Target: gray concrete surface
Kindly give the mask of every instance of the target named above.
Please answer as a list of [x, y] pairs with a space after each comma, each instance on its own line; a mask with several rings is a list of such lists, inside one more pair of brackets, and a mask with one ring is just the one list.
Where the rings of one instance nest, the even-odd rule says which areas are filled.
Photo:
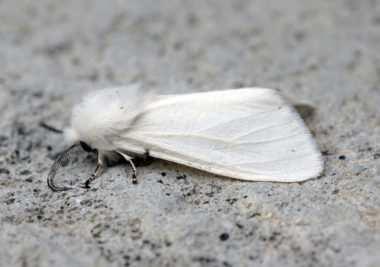
[[[0, 0], [0, 266], [285, 266], [380, 266], [380, 52], [380, 0], [338, 0], [328, 1], [296, 0], [246, 0], [185, 1], [173, 0], [98, 1]], [[71, 106], [83, 92], [111, 85], [123, 85], [138, 81], [158, 92], [183, 92], [211, 90], [244, 86], [256, 86], [280, 88], [292, 98], [312, 101], [317, 108], [317, 115], [308, 122], [324, 155], [326, 170], [321, 178], [303, 183], [285, 184], [244, 182], [221, 178], [160, 160], [140, 169], [140, 183], [135, 187], [126, 177], [127, 165], [120, 165], [109, 169], [90, 191], [76, 190], [65, 193], [52, 193], [46, 186], [45, 179], [54, 157], [63, 147], [61, 136], [46, 131], [37, 125], [41, 119], [62, 128], [68, 122]], [[76, 163], [65, 172], [75, 184], [86, 178], [95, 166], [94, 158], [78, 150]]]

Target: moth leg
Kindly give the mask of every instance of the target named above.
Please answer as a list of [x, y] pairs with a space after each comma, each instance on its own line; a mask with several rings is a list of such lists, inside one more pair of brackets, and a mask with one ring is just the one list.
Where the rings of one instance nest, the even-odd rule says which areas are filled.
[[132, 157], [129, 157], [131, 156], [125, 154], [118, 151], [119, 154], [122, 155], [125, 160], [131, 165], [132, 171], [133, 172], [132, 175], [132, 182], [133, 184], [137, 184], [138, 183], [137, 178], [137, 170], [134, 163], [133, 164]]
[[81, 185], [82, 188], [88, 189], [90, 188], [90, 184], [104, 172], [106, 166], [105, 162], [105, 158], [103, 154], [102, 153], [98, 151], [98, 156], [97, 165], [95, 170], [93, 174], [83, 183]]
[[52, 191], [57, 192], [69, 190], [71, 189], [71, 187], [61, 186], [56, 185], [54, 181], [54, 178], [57, 172], [62, 166], [67, 164], [69, 160], [69, 152], [77, 145], [72, 145], [72, 146], [62, 152], [55, 161], [50, 170], [47, 179], [47, 183], [49, 187]]

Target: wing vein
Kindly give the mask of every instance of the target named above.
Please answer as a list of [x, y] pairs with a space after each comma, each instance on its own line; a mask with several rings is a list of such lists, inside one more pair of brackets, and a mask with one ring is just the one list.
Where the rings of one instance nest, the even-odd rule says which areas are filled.
[[273, 142], [277, 142], [303, 134], [304, 134], [304, 132], [300, 132], [293, 134], [285, 136], [282, 136], [278, 138], [269, 139], [269, 140], [254, 141], [238, 142], [234, 142], [235, 139], [231, 140], [228, 140], [220, 138], [213, 137], [205, 135], [190, 134], [170, 133], [155, 133], [147, 132], [143, 135], [155, 137], [154, 136], [170, 138], [171, 137], [189, 137], [208, 140], [227, 144], [231, 145], [235, 145], [256, 144], [263, 144]]

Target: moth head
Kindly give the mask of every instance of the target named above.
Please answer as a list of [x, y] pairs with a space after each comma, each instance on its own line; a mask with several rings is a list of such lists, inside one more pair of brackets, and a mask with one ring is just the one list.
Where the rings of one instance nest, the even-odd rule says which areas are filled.
[[65, 139], [65, 144], [66, 146], [70, 146], [75, 144], [79, 144], [80, 142], [80, 138], [78, 133], [72, 128], [68, 128], [63, 131], [64, 141]]
[[63, 131], [65, 141], [65, 145], [68, 147], [69, 146], [76, 145], [80, 145], [84, 151], [89, 152], [93, 152], [97, 149], [92, 148], [90, 144], [87, 142], [83, 140], [80, 140], [79, 134], [73, 129], [72, 128], [68, 128]]

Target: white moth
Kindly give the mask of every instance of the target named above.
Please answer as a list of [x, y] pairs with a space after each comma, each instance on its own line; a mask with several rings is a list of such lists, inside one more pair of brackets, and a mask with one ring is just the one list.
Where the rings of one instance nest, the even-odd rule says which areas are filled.
[[106, 160], [120, 155], [132, 165], [135, 183], [136, 171], [133, 162], [134, 158], [148, 155], [154, 158], [158, 158], [196, 168], [214, 174], [243, 180], [256, 181], [298, 182], [319, 176], [323, 169], [322, 157], [312, 136], [295, 109], [276, 90], [260, 88], [246, 88], [176, 95], [155, 96], [151, 94], [145, 94], [137, 84], [125, 87], [110, 88], [90, 93], [73, 109], [70, 127], [63, 131], [69, 147], [58, 159], [53, 166], [48, 177], [48, 185], [55, 191], [62, 191], [70, 188], [56, 186], [53, 181], [56, 171], [72, 147], [81, 143], [84, 148], [96, 150], [98, 154], [98, 161], [95, 173], [86, 181], [85, 186], [101, 174], [105, 166]]

